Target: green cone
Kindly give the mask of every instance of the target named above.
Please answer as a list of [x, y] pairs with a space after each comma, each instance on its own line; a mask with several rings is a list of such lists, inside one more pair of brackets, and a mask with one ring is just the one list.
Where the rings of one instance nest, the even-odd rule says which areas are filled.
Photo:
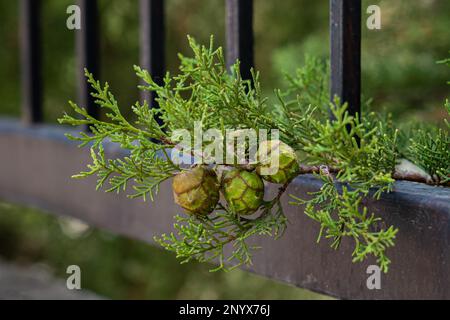
[[212, 170], [204, 166], [199, 166], [192, 169], [180, 173], [174, 177], [172, 186], [175, 202], [183, 208], [189, 213], [199, 215], [207, 215], [215, 209], [219, 199], [219, 185], [216, 173]]
[[264, 184], [260, 177], [256, 173], [238, 169], [234, 169], [224, 173], [223, 182], [222, 186], [224, 195], [231, 209], [239, 215], [250, 215], [256, 211], [262, 203], [264, 196]]
[[[289, 181], [297, 176], [299, 171], [299, 166], [295, 152], [291, 147], [279, 140], [268, 140], [261, 143], [258, 150], [258, 156], [259, 164], [256, 169], [257, 173], [262, 176], [263, 179], [272, 183], [283, 184]], [[278, 166], [274, 168], [270, 168], [272, 160], [277, 160], [277, 159], [273, 157], [278, 157]]]

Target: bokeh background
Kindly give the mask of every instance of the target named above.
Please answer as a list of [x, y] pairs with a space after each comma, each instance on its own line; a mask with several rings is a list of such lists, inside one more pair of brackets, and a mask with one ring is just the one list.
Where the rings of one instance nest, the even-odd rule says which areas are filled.
[[[290, 287], [240, 271], [212, 274], [208, 272], [208, 266], [193, 264], [180, 266], [173, 256], [151, 246], [113, 235], [103, 231], [90, 229], [73, 221], [63, 221], [27, 208], [0, 203], [0, 258], [23, 264], [43, 263], [56, 275], [64, 276], [67, 264], [79, 264], [83, 271], [83, 286], [107, 297], [116, 298], [296, 298], [325, 298], [303, 290]], [[435, 123], [444, 117], [442, 102], [449, 92], [445, 82], [450, 79], [447, 68], [436, 65], [436, 61], [448, 57], [450, 48], [450, 1], [446, 0], [363, 0], [363, 10], [372, 4], [380, 5], [382, 12], [382, 30], [369, 31], [363, 23], [363, 96], [373, 98], [373, 109], [391, 111], [397, 122], [418, 119]], [[264, 91], [270, 98], [274, 88], [283, 88], [283, 73], [293, 73], [303, 62], [306, 54], [327, 59], [329, 38], [328, 27], [328, 1], [290, 0], [255, 0], [255, 15], [254, 19], [256, 67], [260, 72]], [[138, 1], [101, 0], [101, 74], [96, 76], [109, 82], [125, 113], [138, 98], [137, 81], [132, 69], [132, 64], [138, 64]], [[66, 28], [66, 6], [73, 4], [74, 0], [43, 0], [43, 60], [45, 122], [53, 123], [65, 111], [69, 111], [67, 100], [76, 100], [75, 32]], [[176, 72], [178, 64], [177, 53], [189, 54], [186, 38], [188, 33], [199, 41], [206, 43], [212, 33], [218, 45], [224, 45], [224, 0], [166, 0], [167, 30], [166, 57], [169, 71]], [[20, 103], [20, 72], [18, 30], [18, 1], [0, 0], [0, 98], [0, 116], [19, 117]]]

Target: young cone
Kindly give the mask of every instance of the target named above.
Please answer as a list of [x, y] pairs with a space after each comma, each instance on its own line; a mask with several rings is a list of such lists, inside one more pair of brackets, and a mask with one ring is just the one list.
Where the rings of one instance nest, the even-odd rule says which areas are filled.
[[[260, 143], [258, 151], [259, 164], [256, 169], [257, 173], [262, 176], [263, 179], [270, 182], [278, 184], [283, 184], [294, 178], [299, 172], [299, 166], [295, 152], [291, 147], [279, 140], [268, 140]], [[272, 163], [276, 166], [271, 167]]]
[[238, 169], [233, 169], [224, 173], [222, 186], [223, 193], [231, 209], [236, 213], [240, 215], [250, 215], [256, 211], [262, 203], [264, 196], [264, 184], [260, 177], [256, 173]]
[[209, 215], [215, 208], [219, 199], [219, 185], [216, 174], [213, 170], [203, 166], [199, 166], [189, 170], [181, 172], [174, 177], [172, 186], [175, 202], [183, 208], [189, 213], [199, 215]]

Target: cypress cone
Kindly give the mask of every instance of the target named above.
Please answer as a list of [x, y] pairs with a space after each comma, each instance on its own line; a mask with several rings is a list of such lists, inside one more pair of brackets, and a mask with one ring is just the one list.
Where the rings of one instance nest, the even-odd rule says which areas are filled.
[[[278, 184], [283, 184], [296, 177], [299, 171], [299, 165], [295, 151], [290, 146], [279, 140], [268, 140], [261, 143], [258, 149], [258, 154], [259, 164], [256, 169], [257, 173], [262, 176], [263, 179], [270, 182]], [[273, 157], [278, 157], [278, 168], [270, 168]], [[268, 174], [263, 174], [263, 169], [270, 172]]]
[[215, 208], [219, 199], [219, 185], [216, 173], [211, 169], [205, 166], [200, 166], [181, 172], [174, 177], [172, 186], [175, 202], [191, 214], [202, 215], [209, 215]]
[[222, 187], [223, 193], [231, 209], [236, 213], [240, 215], [249, 215], [255, 212], [263, 202], [264, 194], [264, 184], [261, 178], [256, 173], [240, 169], [233, 169], [224, 173]]

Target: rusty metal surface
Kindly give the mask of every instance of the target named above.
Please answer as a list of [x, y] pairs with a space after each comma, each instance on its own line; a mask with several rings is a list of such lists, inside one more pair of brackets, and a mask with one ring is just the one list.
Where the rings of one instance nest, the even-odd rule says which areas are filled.
[[[290, 224], [284, 237], [275, 241], [268, 238], [256, 239], [257, 243], [263, 247], [255, 256], [251, 271], [272, 278], [319, 292], [346, 299], [363, 299], [450, 298], [450, 189], [408, 182], [397, 182], [394, 193], [384, 196], [379, 202], [369, 202], [370, 208], [388, 223], [400, 228], [395, 247], [388, 251], [392, 264], [389, 273], [381, 277], [381, 290], [369, 290], [366, 286], [366, 269], [373, 261], [356, 264], [351, 263], [352, 244], [344, 241], [339, 251], [331, 250], [326, 241], [316, 244], [318, 226], [302, 213], [302, 209], [285, 203]], [[47, 126], [23, 127], [17, 122], [0, 120], [0, 199], [41, 207], [55, 214], [74, 216], [98, 227], [107, 229], [120, 234], [150, 242], [154, 235], [171, 230], [172, 216], [180, 210], [173, 204], [170, 186], [164, 185], [156, 203], [145, 203], [140, 200], [130, 200], [123, 196], [94, 191], [94, 180], [71, 180], [70, 175], [83, 169], [88, 160], [87, 150], [80, 149], [63, 137], [63, 129]], [[306, 175], [297, 179], [291, 186], [289, 193], [298, 195], [315, 190], [321, 185], [311, 176]], [[109, 152], [120, 152], [109, 147]]]

